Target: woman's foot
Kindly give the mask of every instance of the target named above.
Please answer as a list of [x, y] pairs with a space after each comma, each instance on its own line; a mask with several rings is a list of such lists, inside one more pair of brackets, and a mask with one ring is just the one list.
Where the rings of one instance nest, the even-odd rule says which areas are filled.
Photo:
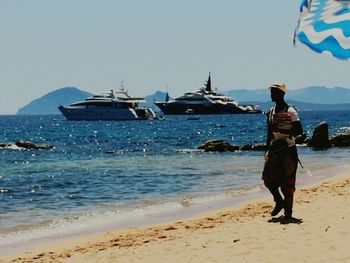
[[276, 216], [284, 207], [284, 205], [280, 203], [276, 203], [275, 207], [274, 208], [271, 213], [271, 216]]

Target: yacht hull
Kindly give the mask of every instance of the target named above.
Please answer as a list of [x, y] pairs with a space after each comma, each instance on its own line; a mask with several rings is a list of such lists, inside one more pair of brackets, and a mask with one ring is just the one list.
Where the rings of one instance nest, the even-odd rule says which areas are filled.
[[209, 105], [197, 104], [184, 104], [176, 103], [158, 102], [154, 102], [161, 110], [165, 115], [179, 115], [202, 114], [257, 114], [262, 112], [256, 109], [252, 110], [245, 110], [235, 105], [227, 105], [213, 104]]
[[156, 117], [153, 111], [146, 109], [135, 109], [127, 108], [123, 109], [107, 108], [91, 108], [93, 109], [85, 108], [73, 108], [61, 106], [58, 108], [67, 120], [136, 120], [151, 119]]

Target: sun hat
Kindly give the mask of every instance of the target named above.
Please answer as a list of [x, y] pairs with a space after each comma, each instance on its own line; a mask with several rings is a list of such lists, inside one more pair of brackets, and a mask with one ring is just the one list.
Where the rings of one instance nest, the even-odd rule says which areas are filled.
[[284, 83], [274, 83], [269, 87], [270, 91], [273, 87], [274, 88], [278, 89], [284, 92], [285, 93], [287, 93], [287, 89]]

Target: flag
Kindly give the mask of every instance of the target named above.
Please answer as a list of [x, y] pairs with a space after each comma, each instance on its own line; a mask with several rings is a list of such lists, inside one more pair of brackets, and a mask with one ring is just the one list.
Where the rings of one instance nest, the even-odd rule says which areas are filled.
[[316, 52], [321, 53], [328, 53], [339, 59], [346, 60], [350, 60], [350, 0], [302, 0], [300, 8], [300, 16], [297, 27], [294, 34], [294, 46], [298, 41], [307, 46]]

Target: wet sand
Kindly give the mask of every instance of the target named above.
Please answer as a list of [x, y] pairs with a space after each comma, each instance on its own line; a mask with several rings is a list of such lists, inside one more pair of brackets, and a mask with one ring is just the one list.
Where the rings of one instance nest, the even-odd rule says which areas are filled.
[[297, 190], [295, 195], [294, 220], [286, 224], [282, 224], [280, 217], [271, 218], [270, 213], [273, 207], [273, 202], [271, 197], [250, 201], [233, 208], [210, 212], [191, 220], [179, 221], [158, 225], [112, 231], [97, 235], [74, 238], [40, 247], [12, 255], [0, 256], [0, 262], [172, 262], [278, 262], [350, 262], [350, 229], [348, 225], [350, 221], [350, 171], [338, 175], [315, 185]]

